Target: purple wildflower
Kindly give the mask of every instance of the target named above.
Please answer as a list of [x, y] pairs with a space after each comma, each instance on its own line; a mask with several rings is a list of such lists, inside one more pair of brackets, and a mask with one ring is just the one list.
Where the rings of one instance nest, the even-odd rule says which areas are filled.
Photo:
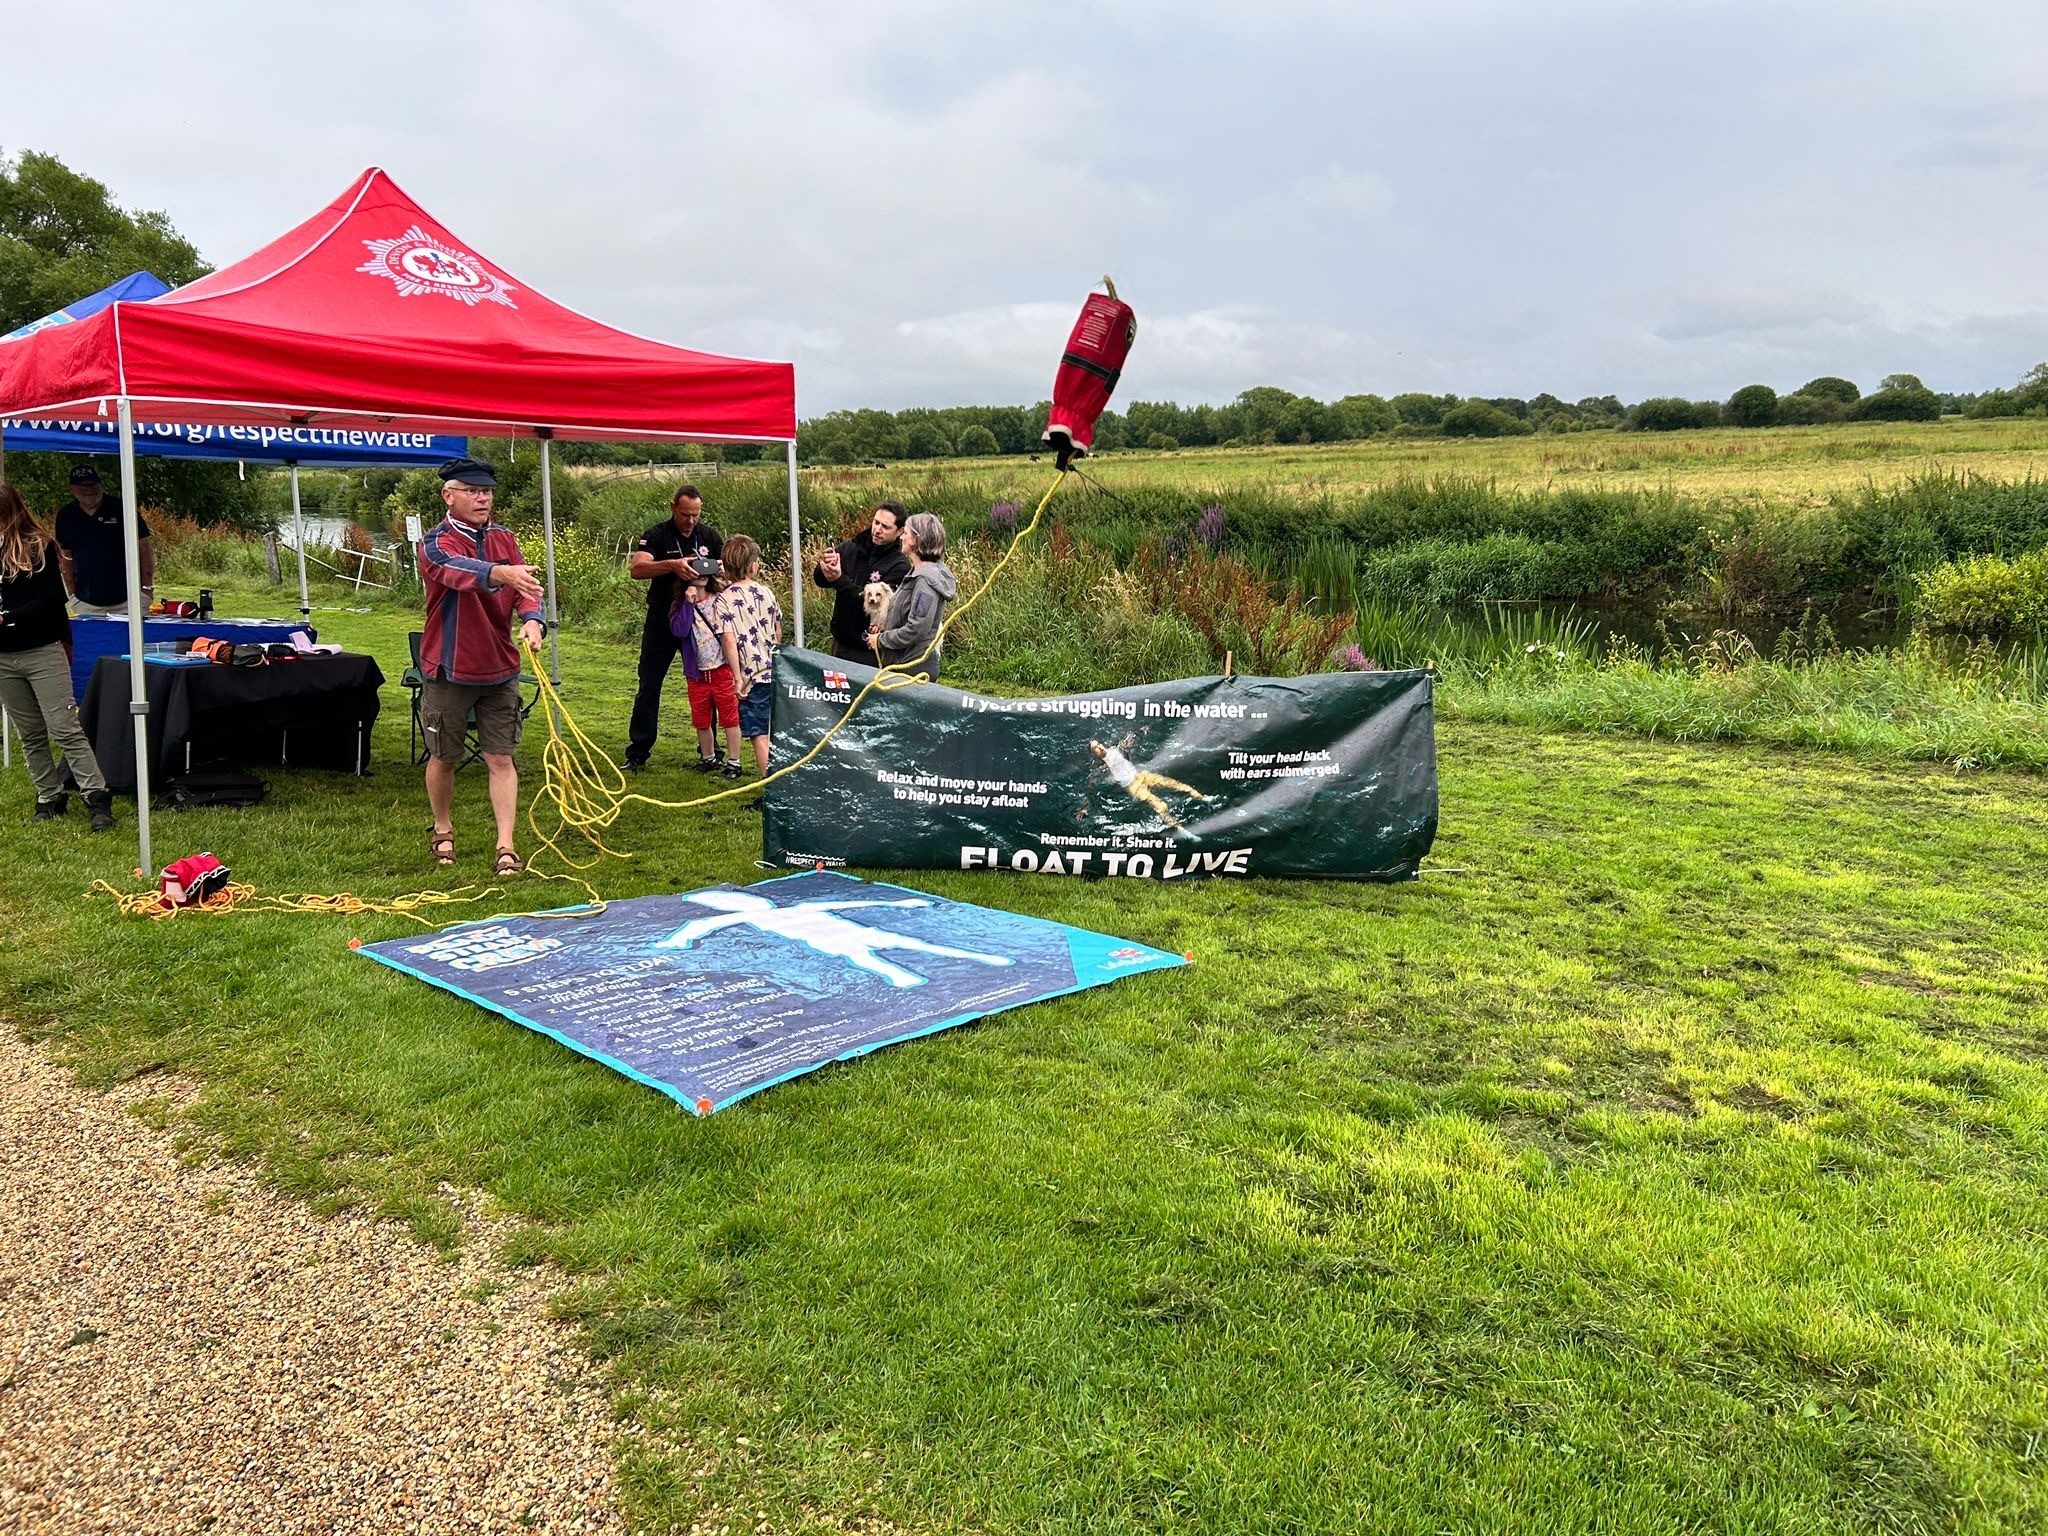
[[1379, 663], [1373, 658], [1366, 655], [1358, 644], [1352, 643], [1347, 645], [1338, 656], [1340, 670], [1367, 672], [1381, 670]]
[[1006, 537], [1012, 535], [1016, 529], [1022, 503], [1011, 501], [998, 501], [991, 506], [988, 519], [990, 531], [996, 535]]
[[1195, 529], [1195, 537], [1212, 552], [1219, 547], [1224, 537], [1225, 519], [1221, 504], [1211, 504], [1201, 511]]

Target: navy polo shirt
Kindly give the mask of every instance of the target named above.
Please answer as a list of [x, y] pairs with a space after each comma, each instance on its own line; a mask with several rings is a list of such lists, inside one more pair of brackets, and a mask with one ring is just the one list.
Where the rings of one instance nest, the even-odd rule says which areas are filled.
[[[94, 514], [85, 513], [74, 498], [57, 511], [54, 529], [55, 539], [72, 561], [75, 594], [82, 601], [99, 607], [120, 606], [127, 602], [125, 546], [122, 503], [117, 496], [107, 494]], [[138, 514], [139, 537], [150, 538], [148, 525]]]

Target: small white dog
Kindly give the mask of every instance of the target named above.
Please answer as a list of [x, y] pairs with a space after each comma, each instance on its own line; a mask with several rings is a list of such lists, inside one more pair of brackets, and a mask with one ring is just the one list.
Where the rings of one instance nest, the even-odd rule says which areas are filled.
[[878, 576], [873, 576], [862, 590], [862, 604], [869, 618], [869, 629], [878, 630], [881, 626], [889, 603], [893, 595], [893, 589]]

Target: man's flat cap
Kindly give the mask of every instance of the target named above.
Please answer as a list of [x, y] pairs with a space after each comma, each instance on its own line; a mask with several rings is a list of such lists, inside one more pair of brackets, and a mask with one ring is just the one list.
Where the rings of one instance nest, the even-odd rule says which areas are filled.
[[439, 466], [438, 475], [443, 483], [454, 481], [477, 487], [495, 487], [495, 474], [491, 465], [466, 457], [447, 461]]

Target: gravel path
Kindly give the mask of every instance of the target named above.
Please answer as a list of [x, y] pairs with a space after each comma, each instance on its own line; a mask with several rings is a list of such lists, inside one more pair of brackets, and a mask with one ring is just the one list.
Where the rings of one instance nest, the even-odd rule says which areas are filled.
[[104, 1096], [86, 1093], [0, 1022], [0, 1532], [71, 1533], [612, 1532], [610, 1446], [619, 1429], [563, 1327], [545, 1318], [546, 1278], [492, 1267], [487, 1236], [449, 1262], [395, 1226], [347, 1214], [330, 1221], [268, 1191], [243, 1167], [181, 1167], [170, 1135], [145, 1126], [125, 1106], [141, 1098], [189, 1098], [193, 1087], [152, 1076]]

